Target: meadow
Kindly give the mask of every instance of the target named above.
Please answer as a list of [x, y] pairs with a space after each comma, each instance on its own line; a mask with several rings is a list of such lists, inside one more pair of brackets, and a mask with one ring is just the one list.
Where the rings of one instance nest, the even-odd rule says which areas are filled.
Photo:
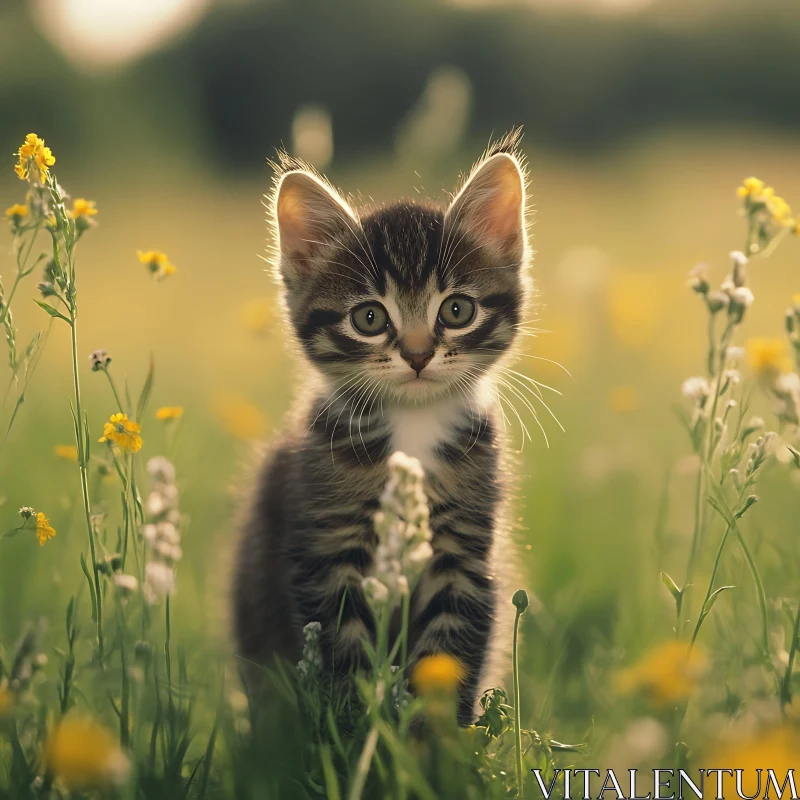
[[[264, 208], [269, 172], [241, 181], [169, 161], [151, 170], [99, 163], [78, 167], [49, 139], [58, 162], [49, 168], [69, 193], [54, 227], [68, 287], [75, 267], [76, 361], [90, 454], [76, 447], [71, 325], [33, 303], [32, 297], [71, 315], [37, 289], [46, 259], [21, 281], [11, 305], [19, 353], [39, 330], [43, 344], [29, 380], [6, 371], [0, 454], [0, 796], [17, 798], [74, 790], [126, 797], [490, 797], [539, 796], [530, 774], [518, 786], [514, 722], [524, 728], [524, 768], [539, 767], [702, 767], [710, 757], [738, 769], [798, 764], [797, 676], [800, 490], [793, 345], [790, 337], [799, 288], [800, 242], [763, 188], [739, 184], [754, 173], [800, 208], [800, 164], [792, 141], [711, 131], [704, 135], [675, 133], [583, 160], [529, 147], [537, 301], [530, 318], [545, 331], [525, 342], [518, 369], [564, 393], [547, 399], [566, 431], [541, 415], [549, 446], [527, 409], [519, 407], [530, 441], [510, 414], [510, 433], [520, 452], [515, 540], [530, 604], [520, 618], [519, 707], [510, 678], [478, 728], [459, 733], [448, 716], [447, 685], [397, 710], [392, 703], [386, 653], [376, 655], [374, 675], [347, 691], [326, 692], [287, 669], [280, 702], [255, 710], [241, 692], [227, 634], [227, 580], [240, 483], [256, 443], [279, 427], [298, 375], [266, 264]], [[102, 559], [130, 542], [129, 571], [143, 586], [150, 483], [146, 464], [159, 455], [174, 463], [180, 513], [181, 556], [160, 559], [174, 574], [174, 591], [150, 604], [138, 587], [125, 598]], [[418, 176], [412, 163], [366, 162], [330, 177], [344, 189], [377, 200], [420, 191], [439, 195], [481, 150], [476, 145]], [[0, 265], [6, 303], [15, 276], [15, 230], [24, 243], [41, 224], [29, 263], [52, 249], [45, 217], [8, 214]], [[24, 202], [28, 188], [52, 206], [56, 184], [19, 181], [10, 157], [0, 179], [3, 208]], [[141, 426], [142, 450], [97, 442], [112, 415], [124, 410]], [[439, 746], [407, 732], [415, 714], [427, 714]], [[91, 557], [80, 465], [84, 460], [91, 511], [96, 557]], [[90, 583], [104, 604], [104, 653], [100, 652]], [[39, 547], [35, 530], [39, 511], [56, 533]], [[753, 257], [739, 279], [729, 252], [745, 250]], [[708, 355], [709, 308], [717, 302], [714, 351]], [[110, 354], [108, 367], [93, 371], [90, 353]], [[92, 198], [98, 213], [80, 213], [79, 197]], [[153, 491], [172, 482], [163, 465]], [[155, 248], [177, 267], [167, 276]]]

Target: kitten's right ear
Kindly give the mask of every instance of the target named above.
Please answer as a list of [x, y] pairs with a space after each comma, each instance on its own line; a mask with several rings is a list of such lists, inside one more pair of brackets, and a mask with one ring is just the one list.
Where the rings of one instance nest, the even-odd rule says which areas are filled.
[[307, 261], [338, 235], [355, 230], [359, 223], [354, 211], [333, 189], [311, 173], [303, 170], [286, 172], [280, 179], [275, 195], [275, 209], [282, 266], [282, 271], [287, 272], [284, 263], [288, 260], [294, 270], [302, 270]]

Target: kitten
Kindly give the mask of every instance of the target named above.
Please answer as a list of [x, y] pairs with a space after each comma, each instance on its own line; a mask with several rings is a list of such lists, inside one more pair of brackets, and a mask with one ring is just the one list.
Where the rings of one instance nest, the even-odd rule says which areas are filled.
[[284, 286], [287, 315], [312, 376], [302, 391], [293, 420], [266, 457], [240, 545], [234, 587], [235, 630], [239, 655], [261, 664], [279, 654], [295, 663], [301, 657], [303, 625], [314, 620], [322, 624], [323, 653], [333, 669], [345, 671], [364, 665], [363, 641], [376, 630], [360, 581], [370, 568], [376, 543], [372, 520], [386, 479], [386, 458], [396, 449], [419, 459], [424, 467], [434, 553], [411, 599], [411, 662], [431, 653], [446, 652], [458, 658], [467, 670], [459, 696], [459, 722], [469, 724], [495, 645], [499, 603], [510, 604], [510, 595], [500, 594], [498, 579], [506, 575], [503, 509], [508, 490], [503, 437], [493, 396], [493, 372], [509, 355], [528, 293], [525, 182], [515, 132], [489, 149], [447, 208], [404, 201], [359, 214], [326, 181], [284, 156], [272, 201], [279, 243], [277, 269]]

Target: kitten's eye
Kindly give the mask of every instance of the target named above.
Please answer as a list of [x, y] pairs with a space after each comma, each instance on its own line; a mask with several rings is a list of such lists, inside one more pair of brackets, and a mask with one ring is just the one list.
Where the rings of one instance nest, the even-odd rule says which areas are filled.
[[445, 326], [451, 328], [461, 328], [467, 326], [474, 318], [476, 309], [474, 301], [463, 295], [453, 295], [445, 300], [441, 305], [438, 316], [440, 323]]
[[384, 332], [388, 328], [389, 317], [387, 312], [381, 304], [373, 302], [369, 302], [357, 307], [351, 313], [351, 320], [353, 325], [359, 333], [368, 336], [376, 335]]

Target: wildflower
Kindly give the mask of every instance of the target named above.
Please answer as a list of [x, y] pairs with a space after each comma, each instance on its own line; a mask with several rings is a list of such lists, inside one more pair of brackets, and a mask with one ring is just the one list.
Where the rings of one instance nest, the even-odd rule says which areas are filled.
[[20, 508], [18, 513], [23, 520], [27, 520], [31, 518], [35, 512], [35, 508], [31, 507], [24, 506]]
[[748, 177], [737, 190], [737, 196], [743, 199], [755, 197], [760, 197], [765, 187], [764, 182], [754, 177]]
[[730, 296], [723, 291], [715, 291], [707, 293], [706, 297], [706, 305], [711, 314], [715, 314], [722, 310], [726, 309], [730, 303]]
[[246, 304], [242, 312], [242, 321], [245, 328], [250, 332], [256, 335], [263, 335], [267, 333], [272, 326], [275, 318], [273, 302], [267, 299], [255, 299]]
[[91, 368], [94, 372], [105, 370], [111, 362], [112, 360], [111, 356], [103, 348], [92, 352], [89, 357]]
[[157, 456], [148, 460], [146, 468], [148, 473], [155, 483], [169, 484], [173, 484], [175, 480], [175, 470], [174, 466], [170, 460], [162, 456]]
[[754, 300], [754, 296], [752, 292], [749, 288], [743, 286], [735, 288], [731, 295], [731, 303], [740, 306], [744, 309], [750, 308]]
[[149, 602], [154, 603], [159, 599], [172, 594], [174, 587], [174, 570], [169, 566], [159, 562], [151, 561], [146, 565], [145, 572], [145, 583]]
[[70, 213], [70, 215], [73, 219], [77, 219], [80, 217], [94, 217], [98, 212], [95, 201], [90, 201], [83, 198], [76, 198], [73, 204], [73, 208]]
[[[724, 769], [735, 769], [737, 773], [737, 794], [741, 797], [769, 796], [769, 789], [772, 784], [777, 796], [781, 795], [779, 787], [791, 769], [795, 770], [800, 762], [800, 738], [797, 733], [787, 726], [759, 732], [735, 741], [718, 742], [712, 749], [707, 762]], [[770, 770], [777, 780], [779, 786], [774, 786], [770, 777]]]
[[139, 424], [129, 420], [126, 414], [116, 413], [111, 416], [108, 422], [104, 424], [103, 436], [98, 441], [102, 443], [107, 442], [115, 444], [124, 452], [137, 453], [142, 447], [142, 439], [140, 435], [141, 428]]
[[710, 284], [707, 276], [708, 270], [708, 265], [704, 263], [700, 263], [690, 271], [688, 285], [692, 290], [698, 294], [704, 295], [710, 290]]
[[775, 380], [774, 389], [778, 394], [791, 394], [800, 392], [800, 376], [796, 373], [790, 372], [779, 375]]
[[242, 397], [234, 395], [222, 394], [215, 399], [213, 406], [213, 411], [226, 431], [232, 436], [245, 441], [259, 438], [264, 435], [266, 427], [266, 421], [262, 412], [254, 405]]
[[183, 407], [162, 407], [157, 410], [155, 415], [157, 420], [166, 421], [177, 420], [182, 416], [184, 411]]
[[44, 545], [48, 539], [55, 537], [56, 533], [55, 529], [50, 524], [44, 513], [38, 511], [36, 523], [36, 533], [40, 546], [44, 546]]
[[705, 400], [708, 396], [710, 392], [710, 387], [706, 378], [702, 377], [692, 377], [687, 379], [682, 383], [681, 390], [684, 397], [695, 400], [699, 402]]
[[458, 660], [451, 656], [443, 653], [424, 657], [417, 662], [412, 673], [412, 682], [418, 693], [422, 695], [454, 691], [465, 676], [464, 668]]
[[70, 791], [80, 791], [123, 783], [129, 774], [130, 766], [129, 760], [119, 747], [116, 739], [110, 731], [89, 718], [67, 717], [60, 722], [48, 738], [45, 750], [45, 760], [48, 773], [61, 782]]
[[147, 603], [156, 604], [161, 599], [173, 593], [175, 580], [175, 564], [182, 559], [179, 528], [181, 517], [178, 507], [178, 491], [175, 485], [175, 471], [173, 463], [164, 457], [159, 456], [148, 460], [147, 471], [151, 480], [151, 488], [145, 503], [145, 510], [149, 521], [143, 528], [143, 536], [148, 547], [149, 557], [145, 569], [144, 595]]
[[5, 210], [5, 215], [10, 218], [12, 222], [18, 223], [21, 219], [23, 217], [28, 215], [29, 211], [28, 207], [26, 205], [18, 204], [14, 204]]
[[136, 577], [129, 574], [119, 573], [113, 575], [112, 582], [119, 592], [123, 595], [132, 594], [137, 591], [139, 585]]
[[301, 659], [297, 666], [298, 671], [304, 679], [314, 679], [321, 673], [323, 664], [321, 650], [321, 623], [313, 621], [304, 626], [303, 630], [304, 640], [303, 654]]
[[741, 435], [742, 439], [746, 438], [750, 435], [758, 431], [763, 430], [765, 426], [765, 422], [763, 418], [755, 416], [752, 416], [743, 427]]
[[388, 479], [380, 500], [381, 509], [373, 517], [378, 540], [372, 575], [364, 579], [362, 585], [374, 603], [380, 605], [388, 601], [394, 604], [402, 596], [409, 592], [411, 582], [415, 581], [432, 554], [428, 503], [423, 488], [424, 475], [420, 461], [396, 450], [388, 460]]
[[783, 339], [758, 337], [748, 340], [747, 345], [748, 360], [753, 371], [758, 377], [774, 379], [778, 375], [791, 370], [791, 360], [788, 356], [786, 344]]
[[639, 404], [638, 399], [638, 395], [634, 387], [627, 385], [623, 385], [613, 388], [608, 395], [608, 405], [611, 410], [622, 413], [636, 411]]
[[368, 599], [377, 604], [381, 604], [386, 602], [389, 596], [389, 589], [374, 576], [369, 576], [362, 581], [362, 587]]
[[729, 362], [736, 363], [744, 359], [746, 353], [745, 352], [744, 348], [736, 346], [732, 346], [727, 348], [726, 354], [726, 358]]
[[76, 446], [70, 445], [56, 445], [54, 451], [56, 456], [65, 460], [77, 462], [78, 458], [78, 450]]
[[689, 697], [694, 690], [706, 667], [706, 658], [696, 649], [689, 650], [685, 642], [671, 640], [657, 646], [647, 653], [633, 666], [623, 671], [617, 678], [617, 690], [624, 694], [643, 690], [657, 705], [667, 705], [675, 701]]
[[15, 167], [15, 172], [21, 180], [28, 180], [32, 168], [38, 168], [41, 183], [45, 182], [50, 166], [54, 165], [56, 160], [49, 147], [45, 147], [45, 141], [33, 133], [29, 133], [24, 142], [17, 151], [18, 163]]
[[152, 275], [158, 280], [162, 280], [171, 275], [176, 271], [176, 267], [171, 263], [165, 253], [158, 251], [142, 251], [138, 250], [137, 254], [139, 261], [147, 267]]

